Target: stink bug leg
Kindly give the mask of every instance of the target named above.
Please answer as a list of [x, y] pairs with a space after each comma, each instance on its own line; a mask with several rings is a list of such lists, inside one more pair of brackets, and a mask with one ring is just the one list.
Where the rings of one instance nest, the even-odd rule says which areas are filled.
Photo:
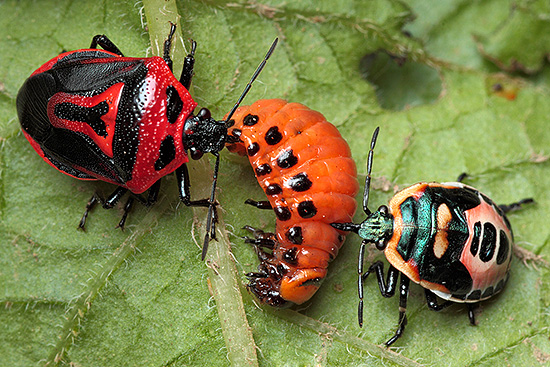
[[[362, 273], [362, 257], [361, 255], [359, 269], [359, 296], [360, 300], [358, 313], [359, 325], [363, 326], [363, 284], [370, 273], [375, 272], [379, 287], [380, 292], [383, 296], [388, 298], [394, 296], [400, 272], [396, 268], [391, 265], [388, 270], [386, 278], [384, 280], [383, 263], [380, 261], [373, 263], [365, 273]], [[409, 290], [409, 279], [405, 276], [401, 276], [400, 288], [399, 292], [400, 294], [398, 328], [393, 337], [388, 340], [384, 345], [389, 346], [395, 342], [402, 334], [407, 323], [406, 313], [407, 301]], [[364, 250], [359, 253], [364, 253]]]
[[505, 213], [506, 213], [520, 209], [524, 204], [529, 204], [534, 203], [534, 199], [531, 198], [521, 199], [520, 201], [505, 205], [499, 205], [499, 208]]
[[103, 35], [97, 35], [93, 37], [90, 48], [92, 49], [96, 49], [98, 45], [102, 47], [105, 50], [116, 54], [122, 57], [124, 56], [122, 52], [120, 50], [107, 36]]
[[427, 289], [425, 289], [425, 296], [429, 309], [433, 311], [440, 311], [452, 305], [453, 303], [452, 301], [448, 301], [448, 300], [441, 304], [438, 303], [436, 295], [431, 291]]

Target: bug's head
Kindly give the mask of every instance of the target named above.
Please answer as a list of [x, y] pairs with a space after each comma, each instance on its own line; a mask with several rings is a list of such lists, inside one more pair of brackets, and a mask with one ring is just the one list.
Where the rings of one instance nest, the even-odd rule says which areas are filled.
[[339, 230], [346, 231], [350, 231], [358, 234], [363, 239], [369, 242], [374, 243], [379, 250], [384, 250], [387, 243], [393, 233], [393, 216], [389, 211], [387, 206], [383, 205], [378, 208], [378, 210], [368, 215], [364, 221], [360, 223], [332, 223], [331, 226]]
[[227, 133], [226, 123], [223, 121], [217, 121], [211, 117], [210, 111], [203, 107], [196, 116], [191, 116], [186, 120], [184, 128], [183, 141], [184, 145], [189, 151], [192, 159], [200, 159], [204, 153], [216, 153], [222, 150], [225, 144]]
[[185, 148], [189, 150], [192, 159], [200, 159], [204, 153], [218, 153], [224, 148], [226, 141], [231, 142], [235, 142], [236, 137], [232, 135], [228, 136], [228, 129], [233, 122], [231, 118], [249, 91], [252, 85], [264, 67], [277, 45], [278, 39], [275, 39], [263, 60], [257, 68], [232, 109], [222, 121], [217, 121], [211, 117], [210, 111], [203, 107], [196, 116], [191, 115], [185, 122], [183, 137], [183, 141]]
[[393, 217], [389, 211], [387, 206], [383, 205], [370, 215], [361, 223], [359, 225], [357, 232], [360, 237], [369, 242], [375, 243], [377, 249], [384, 250], [388, 241], [391, 237], [393, 233]]

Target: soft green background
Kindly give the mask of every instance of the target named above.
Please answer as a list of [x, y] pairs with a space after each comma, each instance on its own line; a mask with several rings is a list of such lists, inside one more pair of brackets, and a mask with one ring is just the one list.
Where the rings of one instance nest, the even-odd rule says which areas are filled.
[[[178, 1], [184, 40], [192, 38], [198, 42], [193, 94], [200, 106], [208, 107], [220, 118], [230, 108], [272, 40], [279, 36], [280, 44], [246, 101], [262, 98], [283, 98], [304, 103], [324, 114], [348, 139], [360, 173], [364, 175], [368, 144], [374, 127], [382, 127], [375, 154], [372, 208], [387, 202], [395, 190], [420, 180], [451, 181], [464, 171], [472, 175], [466, 180], [501, 204], [532, 196], [536, 203], [510, 215], [517, 244], [526, 250], [523, 255], [549, 257], [550, 180], [549, 69], [546, 57], [550, 43], [550, 8], [545, 1], [452, 1], [330, 0], [249, 2], [248, 1]], [[200, 260], [199, 231], [205, 215], [179, 205], [173, 176], [165, 180], [162, 202], [148, 211], [139, 205], [131, 214], [126, 231], [114, 230], [121, 212], [96, 210], [89, 220], [86, 234], [75, 229], [85, 204], [94, 191], [109, 192], [111, 185], [78, 181], [53, 170], [37, 156], [20, 132], [15, 109], [15, 96], [20, 85], [34, 69], [61, 51], [87, 47], [93, 34], [106, 33], [128, 56], [150, 55], [148, 35], [139, 12], [144, 3], [119, 1], [0, 1], [0, 283], [0, 366], [38, 366], [61, 352], [67, 352], [60, 363], [75, 366], [156, 366], [229, 365], [228, 350], [220, 328], [220, 319], [208, 287], [209, 270]], [[365, 328], [357, 328], [356, 259], [359, 240], [350, 235], [316, 297], [293, 311], [280, 312], [258, 307], [242, 286], [244, 309], [256, 346], [260, 366], [424, 365], [437, 366], [534, 366], [550, 364], [550, 283], [545, 262], [514, 259], [511, 278], [504, 292], [481, 306], [477, 328], [469, 325], [464, 306], [454, 306], [438, 314], [428, 310], [420, 287], [412, 285], [408, 308], [409, 326], [391, 351], [376, 347], [391, 336], [396, 326], [398, 298], [382, 299], [373, 279], [366, 283]], [[242, 242], [244, 223], [272, 230], [275, 216], [241, 204], [248, 198], [263, 198], [247, 161], [223, 151], [218, 201], [232, 242], [239, 283], [246, 283], [245, 272], [254, 270], [258, 262], [251, 248]], [[495, 83], [517, 98], [509, 100], [495, 92]], [[191, 171], [193, 187], [210, 185], [210, 181], [198, 181]], [[368, 261], [382, 256], [372, 249]], [[71, 341], [59, 350], [60, 338]], [[407, 60], [400, 68], [395, 59]]]

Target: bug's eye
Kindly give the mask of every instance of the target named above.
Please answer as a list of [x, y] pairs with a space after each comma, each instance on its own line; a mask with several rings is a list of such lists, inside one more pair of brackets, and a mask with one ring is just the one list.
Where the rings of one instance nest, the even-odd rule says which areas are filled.
[[380, 239], [382, 240], [377, 241], [375, 245], [377, 249], [381, 251], [385, 250], [386, 246], [386, 243], [385, 239]]
[[206, 108], [202, 108], [199, 112], [197, 116], [200, 120], [210, 119], [211, 117], [211, 112]]
[[193, 160], [197, 160], [201, 158], [203, 158], [202, 157], [204, 153], [201, 151], [195, 148], [191, 148], [190, 151], [190, 155]]

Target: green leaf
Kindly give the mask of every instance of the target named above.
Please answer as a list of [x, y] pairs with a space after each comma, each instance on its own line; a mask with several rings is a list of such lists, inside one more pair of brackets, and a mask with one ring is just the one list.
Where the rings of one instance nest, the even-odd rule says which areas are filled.
[[[350, 234], [319, 292], [308, 303], [286, 311], [260, 307], [246, 289], [246, 274], [259, 264], [253, 249], [243, 242], [243, 224], [274, 231], [274, 214], [242, 205], [247, 198], [261, 200], [264, 196], [246, 159], [222, 151], [218, 196], [221, 221], [206, 262], [200, 260], [206, 211], [192, 210], [179, 203], [174, 176], [164, 178], [160, 202], [149, 209], [136, 205], [123, 232], [115, 228], [122, 210], [94, 210], [84, 232], [75, 230], [86, 203], [96, 190], [106, 196], [114, 189], [110, 184], [74, 180], [45, 164], [20, 133], [15, 104], [18, 88], [33, 70], [62, 51], [88, 47], [93, 34], [107, 34], [127, 56], [145, 56], [157, 51], [148, 48], [166, 36], [169, 20], [179, 20], [181, 36], [174, 44], [174, 63], [177, 76], [190, 37], [198, 43], [192, 93], [196, 101], [220, 119], [232, 106], [275, 37], [281, 42], [244, 103], [261, 98], [284, 98], [316, 108], [338, 127], [349, 143], [363, 181], [370, 138], [375, 126], [382, 127], [374, 156], [372, 208], [386, 203], [396, 190], [418, 181], [453, 181], [462, 171], [470, 174], [466, 181], [502, 204], [531, 196], [537, 202], [509, 215], [517, 244], [527, 253], [549, 259], [550, 155], [548, 66], [544, 64], [547, 12], [542, 1], [503, 2], [499, 0], [442, 2], [374, 0], [236, 2], [215, 0], [170, 2], [146, 0], [138, 4], [118, 0], [97, 2], [11, 0], [0, 3], [0, 154], [0, 365], [23, 366], [49, 364], [88, 366], [297, 365], [341, 366], [345, 365], [402, 366], [437, 365], [464, 366], [546, 365], [550, 359], [550, 284], [546, 265], [540, 261], [513, 260], [511, 277], [503, 293], [481, 304], [476, 328], [469, 325], [465, 307], [457, 305], [438, 313], [427, 310], [422, 288], [412, 285], [407, 310], [409, 322], [404, 334], [391, 349], [380, 347], [396, 330], [399, 299], [381, 297], [375, 281], [368, 279], [365, 290], [365, 328], [357, 327], [357, 255], [360, 239]], [[207, 197], [211, 183], [209, 160], [190, 166], [193, 197]], [[494, 60], [510, 66], [515, 59], [533, 75], [529, 79], [497, 72]], [[384, 258], [374, 247], [368, 251], [368, 262]], [[401, 68], [394, 61], [406, 61]]]
[[522, 0], [516, 6], [511, 7], [509, 16], [501, 22], [494, 31], [482, 39], [483, 53], [500, 68], [507, 71], [522, 71], [530, 74], [540, 71], [550, 50], [548, 45], [550, 41], [550, 6], [548, 2], [539, 0]]

